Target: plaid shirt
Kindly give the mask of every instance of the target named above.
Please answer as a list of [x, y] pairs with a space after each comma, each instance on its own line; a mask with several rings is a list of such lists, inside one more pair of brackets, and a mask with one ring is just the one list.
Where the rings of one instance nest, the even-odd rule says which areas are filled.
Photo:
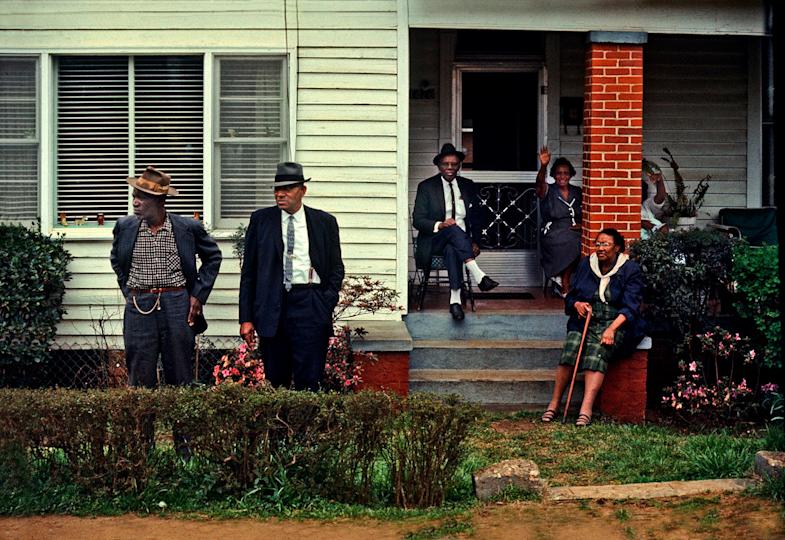
[[173, 232], [171, 220], [167, 214], [164, 224], [154, 235], [145, 220], [141, 221], [133, 253], [127, 285], [128, 289], [146, 289], [185, 286], [186, 280], [181, 268], [181, 264]]

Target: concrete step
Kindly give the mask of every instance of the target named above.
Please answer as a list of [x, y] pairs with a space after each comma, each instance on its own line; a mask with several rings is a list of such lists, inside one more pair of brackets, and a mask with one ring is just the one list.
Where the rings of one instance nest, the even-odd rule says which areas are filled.
[[494, 312], [466, 312], [465, 320], [458, 322], [453, 320], [448, 312], [414, 312], [405, 316], [405, 323], [413, 340], [520, 340], [524, 341], [537, 340], [563, 340], [566, 334], [566, 326], [567, 318], [563, 311], [551, 310], [542, 310], [526, 313]]
[[[466, 369], [410, 369], [410, 377], [409, 388], [411, 392], [427, 392], [441, 394], [456, 394], [469, 401], [491, 406], [520, 407], [547, 405], [552, 395], [555, 373], [555, 369], [516, 370], [512, 369], [492, 369], [488, 370]], [[573, 404], [579, 403], [582, 397], [583, 387], [583, 376], [579, 374], [576, 382], [572, 400]]]
[[563, 346], [563, 340], [533, 340], [529, 341], [517, 340], [416, 340], [410, 356], [410, 369], [498, 369], [507, 370], [516, 369], [520, 370], [531, 369], [555, 369]]

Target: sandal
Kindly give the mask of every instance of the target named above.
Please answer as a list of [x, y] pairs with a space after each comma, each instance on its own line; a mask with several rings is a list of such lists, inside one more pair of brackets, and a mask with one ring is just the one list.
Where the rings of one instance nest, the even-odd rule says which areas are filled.
[[553, 421], [555, 418], [557, 414], [557, 410], [551, 409], [547, 409], [543, 414], [541, 418], [541, 422], [545, 423], [549, 423]]
[[575, 425], [579, 427], [586, 427], [590, 425], [592, 421], [592, 416], [584, 413], [582, 413], [578, 415]]

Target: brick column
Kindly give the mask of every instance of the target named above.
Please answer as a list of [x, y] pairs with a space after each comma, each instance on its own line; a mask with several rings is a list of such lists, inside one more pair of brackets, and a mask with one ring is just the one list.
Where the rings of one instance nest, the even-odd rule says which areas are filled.
[[615, 227], [628, 239], [639, 238], [640, 231], [643, 88], [643, 45], [646, 41], [646, 33], [589, 32], [587, 48], [584, 105], [583, 171], [583, 230], [582, 247], [584, 255], [590, 253], [597, 233], [604, 227]]

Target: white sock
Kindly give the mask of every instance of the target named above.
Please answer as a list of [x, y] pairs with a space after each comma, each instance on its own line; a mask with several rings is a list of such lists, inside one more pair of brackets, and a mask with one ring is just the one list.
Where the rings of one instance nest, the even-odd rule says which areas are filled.
[[477, 264], [475, 260], [473, 260], [466, 263], [465, 264], [475, 282], [478, 283], [486, 276], [486, 273], [481, 270]]
[[450, 289], [450, 304], [460, 304], [461, 302], [461, 289]]

